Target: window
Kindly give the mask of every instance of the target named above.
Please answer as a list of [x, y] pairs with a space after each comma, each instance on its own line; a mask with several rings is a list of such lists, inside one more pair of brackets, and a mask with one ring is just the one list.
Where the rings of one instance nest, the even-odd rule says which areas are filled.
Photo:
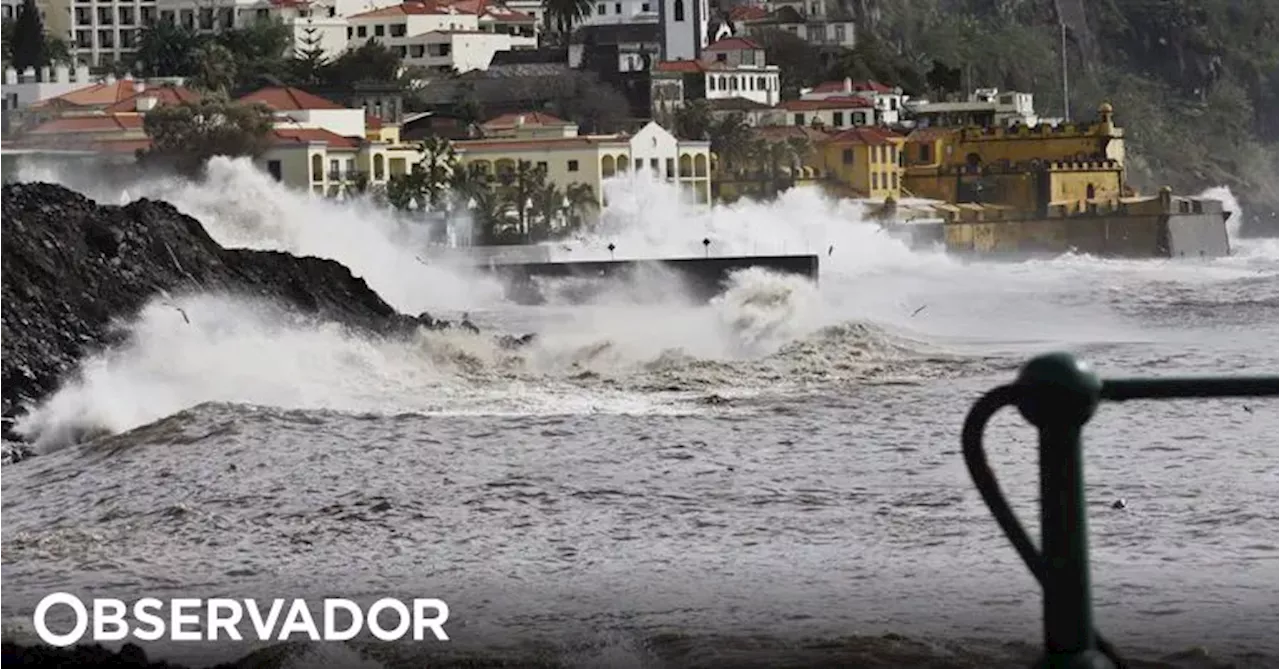
[[195, 27], [195, 15], [193, 10], [183, 10], [179, 11], [180, 23], [181, 26], [189, 30], [193, 30]]
[[392, 24], [390, 27], [390, 37], [404, 37], [406, 34], [406, 24], [401, 23], [399, 24]]
[[854, 152], [852, 148], [845, 148], [842, 153], [842, 160], [843, 164], [848, 165], [853, 164], [854, 160]]
[[214, 16], [212, 8], [201, 8], [199, 11], [199, 28], [202, 30], [212, 30], [214, 26]]
[[567, 160], [567, 170], [570, 172], [575, 172], [579, 171], [579, 160]]
[[363, 38], [367, 36], [367, 26], [358, 26], [356, 30], [357, 37]]
[[91, 48], [92, 41], [91, 36], [91, 30], [76, 30], [76, 47], [86, 49]]
[[795, 113], [794, 116], [794, 125], [801, 126], [805, 124], [804, 113]]
[[111, 8], [107, 7], [102, 7], [98, 9], [98, 25], [113, 25], [113, 13]]
[[385, 26], [381, 24], [374, 26], [374, 36], [379, 37], [385, 36]]
[[833, 112], [832, 116], [833, 120], [832, 125], [838, 128], [843, 127], [844, 123], [844, 112]]
[[675, 162], [674, 158], [666, 158], [666, 176], [669, 177], [674, 176], [675, 172]]
[[122, 30], [119, 35], [120, 39], [120, 47], [127, 49], [131, 49], [136, 47], [137, 32], [130, 30]]
[[659, 173], [659, 158], [651, 158], [649, 162], [650, 168], [654, 173]]
[[930, 154], [931, 153], [929, 144], [922, 144], [919, 149], [919, 161], [928, 163], [931, 159]]
[[114, 48], [114, 31], [108, 30], [100, 30], [98, 33], [98, 41], [101, 48], [107, 49]]
[[77, 25], [90, 25], [92, 21], [91, 11], [87, 8], [75, 8], [75, 21]]
[[622, 5], [619, 1], [619, 3], [615, 3], [614, 6], [615, 14], [621, 14], [622, 12]]
[[836, 43], [843, 44], [846, 40], [846, 29], [844, 25], [835, 25], [834, 28], [834, 37]]
[[717, 90], [718, 77], [712, 76], [707, 77], [708, 83], [708, 90], [713, 91]]
[[546, 171], [548, 168], [548, 163], [545, 161], [540, 161], [536, 163], [536, 168], [540, 170]]
[[756, 65], [756, 52], [753, 50], [745, 50], [741, 52], [741, 62], [745, 65]]
[[880, 185], [879, 182], [879, 178], [880, 174], [877, 172], [873, 172], [871, 175], [871, 189], [879, 189]]
[[410, 58], [423, 58], [425, 48], [422, 44], [410, 45]]
[[267, 169], [270, 175], [277, 181], [282, 181], [282, 164], [280, 160], [270, 160], [267, 164]]
[[651, 11], [649, 3], [643, 3], [641, 7], [641, 11], [643, 12], [647, 12]]
[[636, 158], [634, 161], [634, 166], [636, 171], [642, 170], [644, 166], [644, 160], [640, 158]]
[[685, 19], [685, 13], [684, 0], [674, 0], [673, 11], [674, 20], [678, 22], [683, 22]]
[[118, 7], [118, 17], [119, 23], [123, 26], [134, 26], [134, 9], [131, 7]]
[[606, 5], [602, 3], [596, 5], [596, 11], [597, 15], [604, 15], [606, 12]]
[[893, 189], [897, 189], [899, 187], [898, 180], [898, 174], [895, 172], [891, 173], [892, 187]]
[[347, 39], [349, 40], [353, 39], [354, 35], [354, 28], [348, 26], [347, 31]]

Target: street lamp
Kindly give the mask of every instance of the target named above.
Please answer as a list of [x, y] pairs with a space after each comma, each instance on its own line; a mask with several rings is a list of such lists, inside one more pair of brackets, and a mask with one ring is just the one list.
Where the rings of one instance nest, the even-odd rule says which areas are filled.
[[710, 238], [705, 238], [701, 241], [704, 247], [704, 257], [709, 258], [709, 247], [711, 243]]
[[610, 253], [611, 259], [612, 261], [614, 258], [614, 252], [616, 248], [616, 246], [611, 242], [612, 243], [608, 244], [607, 248]]

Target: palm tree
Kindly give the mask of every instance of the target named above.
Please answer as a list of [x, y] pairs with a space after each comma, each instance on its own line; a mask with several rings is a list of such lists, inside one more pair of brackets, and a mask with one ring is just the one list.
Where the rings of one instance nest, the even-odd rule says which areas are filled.
[[732, 114], [721, 119], [712, 124], [709, 131], [712, 152], [716, 154], [723, 169], [727, 172], [738, 170], [744, 167], [749, 157], [752, 135], [742, 116], [737, 114]]
[[599, 201], [592, 187], [588, 184], [574, 182], [567, 187], [565, 191], [567, 228], [566, 232], [574, 232], [584, 227], [586, 220], [586, 213], [599, 208]]
[[506, 199], [515, 209], [520, 235], [527, 240], [529, 235], [528, 216], [532, 197], [546, 185], [546, 169], [541, 166], [536, 167], [528, 160], [519, 160], [514, 170], [505, 171], [499, 175], [499, 182], [502, 186], [502, 193]]
[[534, 243], [550, 239], [556, 231], [557, 223], [564, 217], [566, 199], [564, 194], [554, 183], [543, 185], [535, 191], [532, 198], [534, 209], [529, 232], [529, 242]]
[[542, 4], [547, 22], [554, 21], [559, 32], [563, 34], [569, 32], [575, 23], [586, 17], [590, 16], [593, 8], [592, 0], [543, 0]]
[[448, 185], [457, 167], [458, 159], [455, 149], [448, 140], [437, 136], [432, 136], [421, 141], [419, 147], [424, 156], [415, 167], [414, 172], [419, 175], [419, 186], [428, 204], [433, 208], [439, 205], [441, 196], [448, 190]]

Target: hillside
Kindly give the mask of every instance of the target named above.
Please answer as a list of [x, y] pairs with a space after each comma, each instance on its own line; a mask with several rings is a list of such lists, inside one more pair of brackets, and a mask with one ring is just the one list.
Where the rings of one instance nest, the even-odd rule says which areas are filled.
[[[986, 86], [1034, 92], [1038, 111], [1059, 116], [1063, 110], [1059, 18], [1068, 26], [1067, 46], [1071, 117], [1087, 121], [1102, 100], [1111, 101], [1129, 140], [1130, 178], [1143, 191], [1169, 184], [1179, 192], [1196, 193], [1211, 186], [1228, 185], [1245, 207], [1246, 229], [1256, 234], [1276, 235], [1278, 202], [1277, 103], [1277, 6], [1269, 0], [838, 0], [860, 25], [859, 48], [829, 68], [796, 67], [810, 79], [829, 77], [877, 78], [901, 85], [911, 93], [931, 95]], [[783, 66], [803, 56], [777, 43], [767, 45]]]

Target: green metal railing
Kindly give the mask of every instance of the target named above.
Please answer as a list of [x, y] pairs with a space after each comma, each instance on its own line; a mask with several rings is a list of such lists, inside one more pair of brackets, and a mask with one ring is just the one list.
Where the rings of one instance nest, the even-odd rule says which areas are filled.
[[[1091, 600], [1081, 434], [1100, 402], [1150, 399], [1277, 396], [1280, 392], [1280, 376], [1100, 380], [1086, 365], [1067, 354], [1057, 353], [1031, 359], [1022, 369], [1015, 383], [995, 388], [978, 400], [967, 415], [962, 434], [963, 453], [970, 475], [993, 516], [1043, 590], [1044, 657], [1037, 666], [1058, 669], [1111, 669], [1125, 666], [1115, 649], [1094, 629]], [[986, 460], [982, 439], [986, 424], [999, 409], [1015, 405], [1024, 418], [1039, 430], [1041, 549], [1037, 550], [1005, 499]]]

